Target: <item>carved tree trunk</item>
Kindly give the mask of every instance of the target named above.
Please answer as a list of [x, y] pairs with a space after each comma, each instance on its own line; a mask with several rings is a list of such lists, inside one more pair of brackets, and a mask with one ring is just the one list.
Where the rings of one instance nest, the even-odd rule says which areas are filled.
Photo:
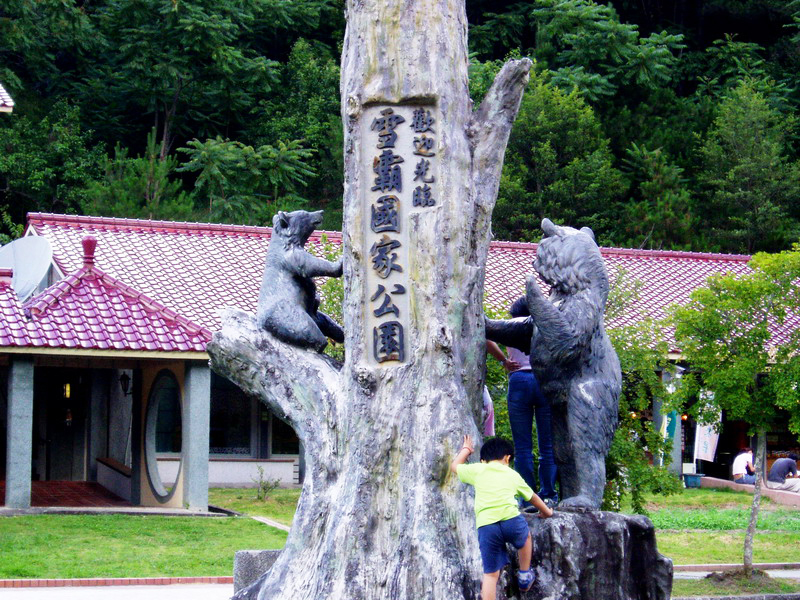
[[[251, 314], [230, 310], [209, 348], [213, 369], [266, 403], [294, 427], [306, 451], [306, 476], [295, 519], [282, 555], [266, 576], [237, 597], [267, 599], [437, 599], [477, 599], [481, 572], [470, 492], [449, 473], [449, 461], [460, 448], [463, 434], [478, 435], [485, 357], [482, 299], [490, 223], [507, 139], [528, 77], [530, 60], [512, 61], [503, 68], [479, 110], [474, 113], [468, 93], [467, 26], [463, 0], [348, 0], [341, 87], [345, 136], [344, 256], [346, 360], [341, 368], [325, 356], [289, 346], [255, 327]], [[374, 276], [370, 249], [377, 238], [371, 229], [369, 205], [375, 201], [373, 159], [381, 154], [370, 126], [379, 110], [407, 111], [420, 106], [433, 114], [436, 143], [435, 206], [402, 206], [403, 275], [406, 289], [399, 317], [405, 325], [405, 357], [377, 363], [373, 343]], [[411, 187], [416, 157], [405, 157], [404, 184]]]

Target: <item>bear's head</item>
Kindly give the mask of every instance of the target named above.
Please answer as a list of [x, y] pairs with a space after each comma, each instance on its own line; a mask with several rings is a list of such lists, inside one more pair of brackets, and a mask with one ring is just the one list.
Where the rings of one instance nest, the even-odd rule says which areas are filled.
[[560, 293], [567, 296], [590, 288], [600, 295], [601, 300], [604, 305], [610, 288], [604, 262], [591, 229], [584, 227], [579, 230], [566, 226], [557, 226], [548, 219], [543, 219], [542, 224], [544, 236], [538, 246], [536, 258], [533, 265], [544, 281]]
[[279, 211], [273, 218], [274, 235], [284, 238], [287, 246], [296, 246], [303, 247], [310, 236], [318, 226], [322, 223], [323, 215], [323, 211], [310, 212], [300, 210], [291, 212]]

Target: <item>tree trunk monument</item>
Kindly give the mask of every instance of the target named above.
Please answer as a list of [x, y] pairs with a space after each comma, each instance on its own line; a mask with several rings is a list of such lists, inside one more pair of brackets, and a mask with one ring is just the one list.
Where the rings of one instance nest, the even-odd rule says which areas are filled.
[[229, 309], [209, 348], [213, 369], [268, 405], [295, 429], [305, 449], [306, 473], [297, 511], [284, 551], [269, 573], [241, 597], [275, 600], [369, 599], [440, 600], [477, 598], [481, 570], [470, 495], [447, 469], [465, 433], [477, 438], [485, 360], [482, 302], [485, 264], [490, 238], [490, 219], [497, 192], [506, 143], [532, 64], [526, 59], [506, 63], [478, 110], [474, 112], [468, 89], [467, 22], [463, 0], [349, 0], [341, 73], [342, 114], [345, 130], [345, 177], [343, 242], [345, 361], [341, 367], [323, 355], [285, 343], [257, 327], [253, 315]]
[[[321, 215], [301, 211], [276, 214], [257, 316], [230, 308], [208, 348], [213, 369], [262, 401], [295, 429], [305, 449], [306, 471], [298, 507], [284, 550], [267, 573], [235, 597], [250, 600], [476, 600], [480, 589], [481, 567], [470, 488], [458, 482], [448, 468], [466, 433], [478, 439], [485, 363], [485, 334], [482, 304], [490, 227], [507, 140], [532, 66], [528, 59], [507, 62], [477, 110], [473, 110], [468, 88], [467, 22], [463, 0], [349, 0], [341, 74], [342, 115], [345, 131], [343, 261], [332, 263], [311, 257], [302, 247]], [[530, 519], [539, 582], [530, 597], [668, 599], [672, 563], [657, 556], [650, 520], [594, 513], [559, 513], [551, 520]], [[316, 308], [314, 276], [344, 276], [343, 330]], [[320, 352], [326, 338], [343, 335], [346, 359], [342, 366]], [[507, 598], [516, 585], [505, 576], [497, 598]], [[661, 574], [657, 585], [648, 579], [648, 571]]]

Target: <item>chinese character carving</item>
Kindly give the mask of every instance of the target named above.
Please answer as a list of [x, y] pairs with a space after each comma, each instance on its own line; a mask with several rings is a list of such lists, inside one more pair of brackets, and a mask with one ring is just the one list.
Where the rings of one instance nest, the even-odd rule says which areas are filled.
[[394, 114], [392, 108], [385, 108], [381, 113], [382, 117], [375, 118], [371, 125], [371, 130], [379, 130], [378, 136], [379, 138], [378, 149], [393, 148], [397, 139], [397, 135], [394, 130], [398, 124], [405, 122], [404, 116]]
[[[389, 313], [394, 313], [396, 317], [400, 316], [399, 308], [394, 304], [391, 296], [384, 286], [379, 284], [378, 289], [370, 300], [374, 303], [382, 294], [384, 297], [381, 306], [373, 311], [373, 313], [377, 318]], [[399, 284], [395, 284], [394, 288], [391, 293], [398, 295], [405, 294], [405, 287]]]
[[413, 143], [415, 149], [413, 154], [420, 156], [429, 157], [435, 156], [435, 153], [431, 151], [434, 146], [435, 142], [434, 138], [427, 137], [424, 133], [419, 136], [414, 138]]
[[397, 321], [389, 321], [381, 324], [377, 327], [373, 328], [373, 354], [376, 361], [380, 363], [392, 360], [404, 362], [404, 334], [402, 324]]
[[429, 185], [425, 184], [424, 186], [417, 186], [413, 193], [412, 202], [414, 207], [428, 207], [433, 206], [437, 203], [432, 197], [431, 193], [432, 189]]
[[415, 171], [414, 182], [421, 178], [423, 183], [433, 183], [436, 177], [427, 175], [430, 167], [430, 161], [423, 158], [416, 164]]
[[424, 133], [428, 132], [435, 133], [434, 129], [431, 127], [434, 122], [434, 118], [431, 116], [430, 111], [423, 108], [414, 109], [411, 127], [415, 133]]
[[394, 190], [402, 192], [401, 169], [398, 164], [405, 161], [401, 156], [395, 155], [392, 150], [387, 149], [383, 151], [379, 157], [375, 157], [373, 161], [373, 171], [377, 176], [374, 181], [375, 185], [370, 189], [373, 191], [380, 191], [385, 193]]
[[385, 195], [377, 198], [377, 206], [373, 204], [371, 207], [371, 228], [373, 232], [377, 233], [389, 231], [394, 232], [399, 232], [398, 216], [399, 208], [399, 199], [393, 195]]
[[385, 279], [394, 271], [403, 272], [402, 267], [396, 263], [398, 255], [393, 250], [402, 246], [399, 241], [391, 239], [385, 233], [381, 239], [373, 245], [370, 251], [373, 269], [377, 272], [378, 276]]

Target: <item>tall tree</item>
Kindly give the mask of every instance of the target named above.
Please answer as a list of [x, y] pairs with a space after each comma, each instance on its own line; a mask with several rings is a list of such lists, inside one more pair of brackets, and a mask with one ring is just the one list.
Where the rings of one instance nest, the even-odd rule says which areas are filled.
[[710, 277], [706, 286], [694, 291], [688, 304], [674, 309], [672, 317], [676, 326], [676, 340], [691, 371], [684, 375], [679, 391], [684, 400], [699, 396], [702, 389], [708, 391], [692, 409], [700, 422], [713, 422], [722, 408], [730, 418], [745, 421], [759, 438], [755, 456], [756, 480], [750, 519], [744, 542], [743, 563], [748, 572], [752, 570], [753, 539], [757, 523], [766, 446], [766, 434], [779, 418], [788, 418], [789, 429], [800, 436], [800, 392], [797, 383], [800, 372], [800, 330], [793, 330], [787, 340], [773, 337], [774, 327], [800, 315], [800, 288], [796, 284], [800, 275], [800, 247], [774, 255], [757, 254], [750, 263], [754, 271], [746, 276], [719, 275]]
[[600, 240], [608, 240], [608, 234], [616, 221], [624, 185], [622, 174], [613, 165], [613, 158], [600, 123], [591, 107], [582, 99], [577, 91], [566, 93], [546, 81], [546, 74], [536, 72], [531, 78], [509, 141], [509, 153], [504, 169], [493, 224], [494, 235], [502, 239], [533, 241], [539, 237], [538, 224], [544, 216], [565, 223], [591, 227]]
[[[348, 26], [342, 60], [342, 116], [345, 127], [344, 293], [345, 362], [340, 368], [322, 355], [288, 346], [255, 326], [251, 315], [230, 312], [209, 347], [214, 369], [274, 407], [295, 428], [306, 449], [307, 470], [298, 510], [283, 553], [267, 575], [241, 597], [281, 599], [476, 599], [480, 571], [471, 500], [446, 468], [467, 432], [477, 438], [485, 353], [482, 309], [484, 268], [490, 240], [489, 227], [507, 138], [527, 81], [530, 60], [512, 61], [501, 71], [476, 113], [468, 96], [466, 26], [464, 3], [456, 0], [372, 0], [348, 2]], [[394, 272], [408, 280], [393, 295], [403, 308], [396, 322], [381, 320], [380, 331], [368, 319], [380, 312], [374, 279]], [[388, 188], [401, 198], [398, 233], [386, 237], [395, 257], [384, 252], [382, 238], [372, 228], [391, 224], [372, 220], [371, 211], [388, 209], [395, 203], [375, 191]], [[416, 193], [417, 208], [411, 202], [414, 173], [433, 186], [435, 194]], [[406, 115], [396, 131], [409, 146], [395, 148], [392, 132], [400, 113]], [[405, 259], [398, 270], [391, 266], [400, 253]], [[435, 174], [425, 170], [430, 159], [436, 164]], [[404, 339], [396, 336], [404, 322]]]
[[800, 235], [800, 214], [796, 206], [796, 199], [800, 194], [800, 164], [789, 159], [785, 146], [787, 138], [794, 131], [795, 119], [779, 112], [770, 106], [764, 96], [748, 80], [736, 87], [720, 104], [718, 114], [700, 150], [704, 167], [700, 176], [707, 192], [705, 205], [700, 208], [718, 246], [726, 250], [750, 253], [759, 250], [775, 251], [786, 247]]

